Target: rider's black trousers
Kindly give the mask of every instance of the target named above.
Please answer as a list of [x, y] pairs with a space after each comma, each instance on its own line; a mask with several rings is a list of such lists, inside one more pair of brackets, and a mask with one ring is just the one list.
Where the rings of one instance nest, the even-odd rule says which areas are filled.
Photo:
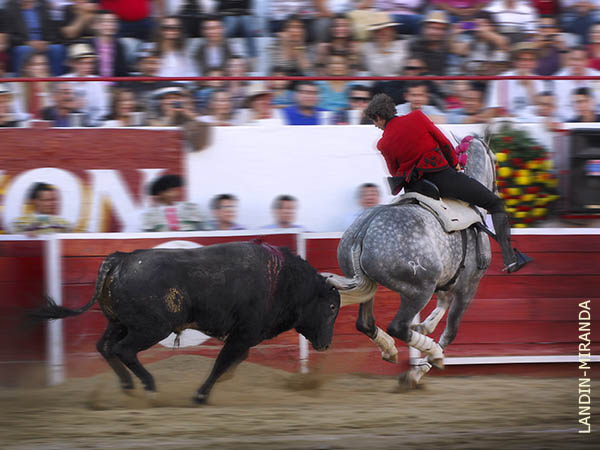
[[476, 205], [485, 209], [491, 214], [505, 211], [503, 200], [479, 182], [459, 171], [449, 167], [440, 171], [423, 173], [423, 178], [435, 184], [438, 188], [442, 197], [452, 197]]

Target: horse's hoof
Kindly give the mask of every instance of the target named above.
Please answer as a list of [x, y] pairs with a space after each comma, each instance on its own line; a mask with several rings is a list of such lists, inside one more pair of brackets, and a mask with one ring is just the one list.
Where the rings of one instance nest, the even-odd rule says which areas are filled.
[[428, 358], [428, 362], [434, 367], [440, 370], [444, 370], [444, 359], [442, 358], [438, 358], [434, 359]]
[[397, 392], [403, 392], [410, 391], [416, 389], [418, 384], [411, 375], [410, 371], [406, 371], [401, 373], [398, 379], [398, 387]]
[[127, 395], [131, 397], [134, 397], [135, 395], [135, 390], [133, 385], [129, 385], [131, 386], [122, 386], [122, 392]]
[[398, 352], [396, 351], [395, 353], [391, 354], [382, 353], [382, 359], [386, 361], [391, 363], [396, 364], [398, 363]]
[[197, 394], [195, 398], [194, 396], [194, 402], [197, 404], [201, 405], [205, 405], [207, 402], [208, 396], [204, 394]]

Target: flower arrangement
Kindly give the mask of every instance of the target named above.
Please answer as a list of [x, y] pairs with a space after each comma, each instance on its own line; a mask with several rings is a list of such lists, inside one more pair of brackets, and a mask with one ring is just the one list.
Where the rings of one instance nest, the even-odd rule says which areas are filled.
[[547, 153], [546, 149], [533, 140], [526, 131], [516, 129], [508, 125], [504, 125], [499, 132], [492, 135], [490, 145], [497, 157], [497, 183], [499, 194], [505, 201], [507, 211], [511, 218], [514, 227], [529, 227], [542, 220], [547, 218], [555, 202], [559, 198], [557, 191], [558, 180], [553, 170], [553, 164]]

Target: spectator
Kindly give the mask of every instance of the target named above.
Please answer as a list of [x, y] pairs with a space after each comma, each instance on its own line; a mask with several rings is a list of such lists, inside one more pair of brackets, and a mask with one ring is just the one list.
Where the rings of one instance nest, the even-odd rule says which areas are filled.
[[176, 16], [180, 18], [183, 30], [185, 35], [191, 38], [196, 38], [201, 37], [202, 22], [206, 17], [214, 15], [217, 11], [217, 4], [221, 2], [215, 0], [171, 0], [158, 2], [163, 5], [163, 10], [160, 16], [163, 17], [169, 15]]
[[95, 19], [95, 14], [98, 8], [97, 2], [90, 0], [75, 0], [70, 4], [63, 6], [62, 15], [62, 22], [59, 31], [64, 41], [71, 42], [87, 38], [91, 38], [94, 34], [93, 23]]
[[344, 223], [344, 229], [348, 228], [360, 215], [368, 209], [379, 205], [381, 201], [381, 196], [379, 188], [375, 183], [363, 183], [358, 187], [356, 195], [360, 208], [347, 217]]
[[75, 87], [72, 82], [56, 82], [50, 84], [50, 89], [53, 95], [54, 105], [46, 108], [42, 111], [42, 119], [51, 122], [53, 127], [72, 127], [89, 126], [89, 117], [81, 110], [82, 99], [78, 99], [76, 94]]
[[285, 124], [284, 116], [280, 109], [274, 108], [271, 102], [272, 96], [272, 92], [267, 89], [266, 85], [262, 82], [257, 82], [250, 85], [247, 96], [245, 106], [242, 110], [238, 111], [236, 122], [241, 125], [279, 126]]
[[554, 17], [545, 16], [540, 18], [540, 22], [536, 36], [536, 42], [539, 49], [538, 62], [535, 73], [543, 76], [553, 75], [561, 69], [566, 63], [566, 55], [568, 51], [564, 38], [556, 24]]
[[600, 22], [600, 7], [596, 1], [590, 0], [561, 0], [561, 24], [564, 31], [578, 36], [579, 40], [578, 44], [585, 45], [589, 43], [588, 36], [590, 27], [595, 23]]
[[[318, 106], [321, 108], [335, 113], [347, 109], [349, 105], [348, 100], [348, 91], [352, 83], [346, 85], [346, 81], [338, 80], [331, 80], [327, 81], [324, 80], [316, 82], [321, 90], [320, 102]], [[345, 54], [334, 54], [329, 55], [327, 66], [327, 76], [338, 76], [345, 77], [354, 75], [349, 71], [348, 62]]]
[[588, 46], [588, 67], [596, 70], [600, 70], [600, 23], [596, 23], [590, 27], [590, 30], [588, 36], [589, 45]]
[[370, 40], [363, 45], [363, 56], [367, 70], [371, 76], [393, 76], [400, 72], [407, 56], [407, 42], [396, 38], [396, 29], [397, 23], [393, 22], [388, 16], [384, 21], [374, 24], [367, 29], [370, 31]]
[[24, 233], [30, 236], [36, 236], [44, 234], [60, 232], [70, 232], [73, 228], [71, 224], [57, 214], [59, 200], [57, 190], [52, 186], [46, 183], [38, 182], [33, 185], [28, 196], [30, 212], [14, 220], [11, 226], [11, 231], [15, 233]]
[[451, 61], [450, 59], [453, 54], [463, 56], [468, 54], [468, 44], [463, 42], [459, 42], [456, 37], [463, 30], [459, 27], [450, 28], [450, 23], [447, 18], [446, 14], [442, 11], [431, 11], [424, 19], [421, 35], [410, 42], [409, 46], [411, 54], [419, 54], [424, 61], [427, 68], [427, 73], [433, 75], [446, 75]]
[[233, 53], [227, 40], [224, 33], [224, 29], [222, 21], [217, 17], [210, 17], [205, 19], [202, 25], [202, 32], [203, 42], [197, 51], [196, 56], [199, 74], [205, 74], [209, 67], [225, 67], [229, 59]]
[[575, 116], [570, 119], [569, 122], [600, 122], [600, 116], [596, 111], [596, 105], [594, 96], [590, 88], [586, 87], [579, 87], [574, 90], [571, 95], [572, 97], [572, 102], [575, 112]]
[[269, 47], [269, 54], [271, 65], [281, 67], [290, 74], [299, 76], [311, 74], [313, 68], [313, 64], [308, 55], [306, 34], [303, 21], [296, 16], [291, 16], [285, 22], [282, 30], [273, 44]]
[[[99, 125], [101, 121], [108, 113], [108, 95], [106, 83], [98, 81], [99, 82], [85, 82], [77, 84], [77, 95], [83, 100], [82, 110], [89, 117], [90, 125], [95, 126]], [[96, 56], [92, 48], [88, 44], [82, 43], [74, 44], [69, 47], [69, 62], [73, 71], [63, 77], [77, 77], [92, 78], [96, 77], [93, 73], [95, 68]]]
[[397, 33], [403, 35], [407, 34], [411, 35], [415, 35], [419, 34], [423, 17], [421, 12], [426, 2], [423, 0], [374, 0], [368, 0], [379, 11], [383, 11], [390, 15], [393, 22], [398, 23], [397, 28]]
[[286, 124], [291, 125], [320, 125], [322, 122], [321, 112], [326, 110], [317, 107], [319, 100], [319, 89], [317, 85], [311, 81], [298, 81], [295, 87], [295, 104], [283, 109]]
[[[467, 29], [464, 22], [461, 26], [463, 31], [462, 35], [464, 40], [468, 43], [469, 51], [464, 60], [464, 64], [469, 64], [473, 65], [473, 62], [481, 63], [493, 59], [494, 54], [499, 51], [508, 51], [510, 47], [510, 40], [499, 32], [496, 25], [492, 19], [490, 13], [481, 10], [477, 15], [472, 22], [467, 22]], [[463, 71], [470, 74], [474, 72], [470, 67], [463, 66]]]
[[[544, 90], [544, 82], [540, 80], [496, 80], [491, 83], [487, 106], [493, 110], [488, 113], [493, 116], [503, 115], [507, 115], [515, 117], [526, 108], [535, 104], [535, 96]], [[514, 46], [512, 54], [512, 58], [514, 66], [514, 70], [503, 73], [504, 76], [532, 76], [537, 60], [538, 50], [533, 43], [523, 42]]]
[[271, 34], [278, 35], [283, 32], [288, 24], [288, 20], [293, 17], [297, 20], [301, 21], [302, 28], [307, 31], [307, 42], [315, 42], [315, 19], [317, 15], [317, 10], [315, 0], [288, 0], [284, 1], [274, 0], [269, 0], [269, 30]]
[[160, 27], [157, 31], [159, 34], [156, 40], [158, 44], [157, 49], [160, 56], [160, 68], [158, 71], [158, 76], [168, 76], [172, 77], [179, 76], [197, 76], [198, 73], [193, 60], [188, 54], [186, 50], [186, 39], [182, 32], [180, 20], [174, 16], [168, 16], [161, 20]]
[[429, 117], [432, 122], [437, 123], [446, 123], [446, 116], [440, 110], [433, 106], [429, 105], [429, 95], [428, 86], [425, 81], [412, 81], [407, 84], [405, 95], [407, 102], [396, 106], [396, 111], [398, 115], [405, 115], [416, 110], [420, 110]]
[[492, 14], [493, 20], [499, 27], [501, 33], [509, 37], [512, 44], [530, 39], [536, 31], [537, 17], [536, 10], [525, 0], [492, 0], [484, 10]]
[[150, 14], [151, 10], [151, 0], [100, 0], [101, 8], [112, 11], [119, 19], [119, 37], [124, 37], [135, 38], [144, 41], [149, 41], [154, 27], [154, 22]]
[[10, 38], [10, 45], [12, 49], [13, 65], [13, 73], [20, 73], [25, 59], [32, 51], [44, 52], [48, 55], [51, 65], [51, 73], [55, 76], [63, 75], [64, 48], [59, 42], [58, 30], [50, 16], [47, 2], [43, 0], [11, 0], [6, 5], [5, 16], [5, 25]]
[[194, 203], [181, 201], [182, 195], [181, 189], [183, 185], [183, 181], [181, 177], [177, 175], [163, 175], [153, 182], [148, 190], [153, 199], [153, 205], [142, 213], [142, 231], [148, 232], [169, 231], [190, 231], [203, 230], [207, 229], [208, 225], [198, 206]]
[[349, 106], [347, 110], [339, 111], [334, 118], [334, 124], [344, 124], [359, 125], [369, 124], [373, 123], [362, 113], [372, 98], [371, 91], [369, 87], [362, 85], [352, 85], [349, 92]]
[[[227, 82], [227, 89], [229, 92], [235, 109], [242, 107], [248, 90], [248, 81], [238, 81], [232, 80]], [[227, 62], [226, 71], [226, 75], [232, 77], [243, 77], [248, 76], [248, 72], [247, 61], [242, 57], [238, 55], [232, 55]]]
[[564, 3], [564, 0], [530, 0], [531, 5], [535, 8], [539, 16], [558, 16], [561, 8], [561, 3]]
[[556, 97], [551, 91], [543, 91], [536, 96], [536, 102], [535, 106], [526, 108], [523, 113], [523, 114], [518, 117], [519, 120], [526, 123], [542, 123], [547, 132], [548, 131], [552, 132], [561, 129], [556, 109]]
[[361, 43], [354, 38], [351, 21], [345, 14], [337, 14], [331, 20], [331, 25], [326, 41], [319, 43], [316, 47], [316, 56], [315, 61], [316, 65], [322, 67], [326, 65], [328, 57], [331, 53], [346, 54], [350, 60], [349, 65], [352, 70], [360, 71], [364, 68]]
[[[461, 25], [470, 24], [472, 28], [476, 25], [474, 21], [477, 15], [491, 0], [431, 0], [431, 5], [436, 8], [445, 11], [449, 16], [451, 22], [460, 24]], [[465, 29], [474, 29], [467, 26]]]
[[[208, 106], [210, 102], [212, 94], [217, 90], [227, 90], [227, 82], [224, 80], [207, 80], [202, 82], [196, 82], [193, 94], [197, 109], [201, 111], [205, 110]], [[215, 67], [211, 68], [208, 68], [205, 75], [207, 77], [224, 77], [225, 73], [223, 69], [219, 67]]]
[[462, 95], [462, 107], [457, 109], [451, 110], [448, 114], [448, 123], [467, 124], [473, 124], [486, 123], [489, 118], [489, 110], [486, 110], [484, 100], [485, 94], [484, 90], [479, 87], [469, 84], [467, 89]]
[[128, 66], [126, 56], [126, 50], [123, 44], [116, 37], [118, 25], [118, 19], [116, 15], [110, 11], [105, 10], [101, 10], [96, 13], [93, 25], [95, 37], [90, 42], [97, 56], [95, 73], [103, 77], [123, 77], [129, 74]]
[[206, 114], [199, 119], [204, 122], [209, 123], [215, 126], [230, 126], [234, 124], [233, 118], [235, 109], [229, 92], [225, 89], [216, 89], [211, 95]]
[[280, 195], [275, 198], [272, 203], [271, 208], [274, 220], [273, 224], [263, 227], [267, 229], [293, 228], [302, 230], [305, 228], [295, 223], [297, 214], [298, 202], [294, 196], [283, 194], [285, 195]]
[[165, 87], [156, 91], [154, 97], [159, 100], [158, 111], [158, 115], [154, 120], [150, 120], [150, 125], [155, 126], [166, 127], [181, 126], [189, 122], [196, 121], [197, 115], [193, 101], [189, 94], [185, 89], [178, 87]]
[[255, 17], [252, 16], [251, 9], [251, 0], [223, 0], [218, 2], [218, 12], [224, 18], [225, 34], [227, 38], [244, 38], [246, 45], [246, 54], [249, 59], [249, 66], [254, 67], [254, 61], [258, 54], [255, 39], [256, 30]]
[[145, 126], [145, 121], [144, 114], [140, 109], [134, 92], [130, 90], [121, 88], [115, 88], [112, 93], [112, 100], [111, 111], [105, 122], [103, 124], [104, 127], [126, 127]]
[[[268, 88], [272, 93], [272, 103], [274, 107], [283, 108], [292, 105], [294, 101], [292, 92], [290, 89], [290, 82], [286, 80], [275, 80], [269, 79], [267, 82]], [[291, 75], [285, 71], [283, 67], [276, 66], [272, 68], [270, 75], [272, 77], [282, 77]]]
[[14, 112], [13, 107], [13, 96], [12, 92], [6, 83], [0, 83], [0, 127], [4, 128], [7, 127], [16, 127], [20, 126], [20, 122]]
[[[174, 83], [158, 79], [154, 81], [130, 81], [120, 82], [117, 86], [130, 90], [135, 94], [137, 102], [143, 110], [147, 112], [151, 110], [152, 106], [152, 99], [153, 93], [159, 89], [175, 85]], [[136, 61], [137, 71], [133, 74], [145, 77], [157, 77], [160, 69], [160, 56], [155, 43], [143, 43], [136, 55], [137, 63]]]
[[[568, 121], [577, 115], [572, 102], [573, 99], [572, 94], [578, 87], [588, 87], [595, 100], [594, 105], [600, 104], [600, 96], [595, 87], [595, 82], [590, 80], [553, 80], [554, 90], [557, 96], [557, 103], [560, 119], [563, 121]], [[587, 48], [581, 46], [577, 46], [571, 48], [568, 54], [568, 65], [555, 75], [559, 76], [599, 76], [600, 72], [593, 69], [589, 68]]]
[[[396, 104], [406, 103], [404, 94], [406, 89], [407, 81], [402, 80], [396, 81], [377, 81], [373, 87], [373, 95], [380, 93], [384, 93], [392, 98]], [[423, 59], [418, 55], [414, 54], [407, 58], [401, 75], [409, 77], [412, 76], [423, 76], [428, 75], [427, 68]], [[442, 94], [436, 84], [431, 81], [427, 81], [429, 91], [432, 103], [436, 103], [443, 104], [442, 98]]]
[[6, 72], [8, 71], [10, 57], [9, 52], [9, 38], [8, 34], [3, 31], [7, 28], [3, 26], [2, 19], [0, 19], [0, 35], [0, 78], [4, 77]]
[[326, 41], [330, 36], [330, 32], [335, 26], [335, 21], [337, 17], [345, 17], [344, 14], [350, 11], [354, 8], [356, 2], [353, 0], [316, 0], [314, 3], [316, 10], [316, 19], [314, 23], [315, 35], [315, 41], [320, 43]]
[[[16, 89], [15, 110], [20, 117], [27, 117], [33, 119], [39, 119], [43, 109], [52, 105], [52, 96], [49, 83], [45, 82], [25, 82], [17, 84]], [[21, 76], [31, 78], [44, 78], [50, 76], [49, 71], [50, 69], [46, 53], [42, 52], [33, 52], [29, 54], [24, 63]]]
[[211, 229], [216, 230], [241, 230], [245, 229], [236, 223], [238, 203], [237, 197], [232, 194], [220, 194], [211, 199], [211, 209], [215, 219], [212, 223]]

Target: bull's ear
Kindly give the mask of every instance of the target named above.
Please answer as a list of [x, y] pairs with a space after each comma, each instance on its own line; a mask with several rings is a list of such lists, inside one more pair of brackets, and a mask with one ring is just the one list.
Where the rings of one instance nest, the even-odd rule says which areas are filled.
[[330, 273], [320, 273], [325, 279], [327, 283], [339, 290], [343, 291], [356, 288], [357, 284], [356, 280], [340, 276], [336, 274]]

